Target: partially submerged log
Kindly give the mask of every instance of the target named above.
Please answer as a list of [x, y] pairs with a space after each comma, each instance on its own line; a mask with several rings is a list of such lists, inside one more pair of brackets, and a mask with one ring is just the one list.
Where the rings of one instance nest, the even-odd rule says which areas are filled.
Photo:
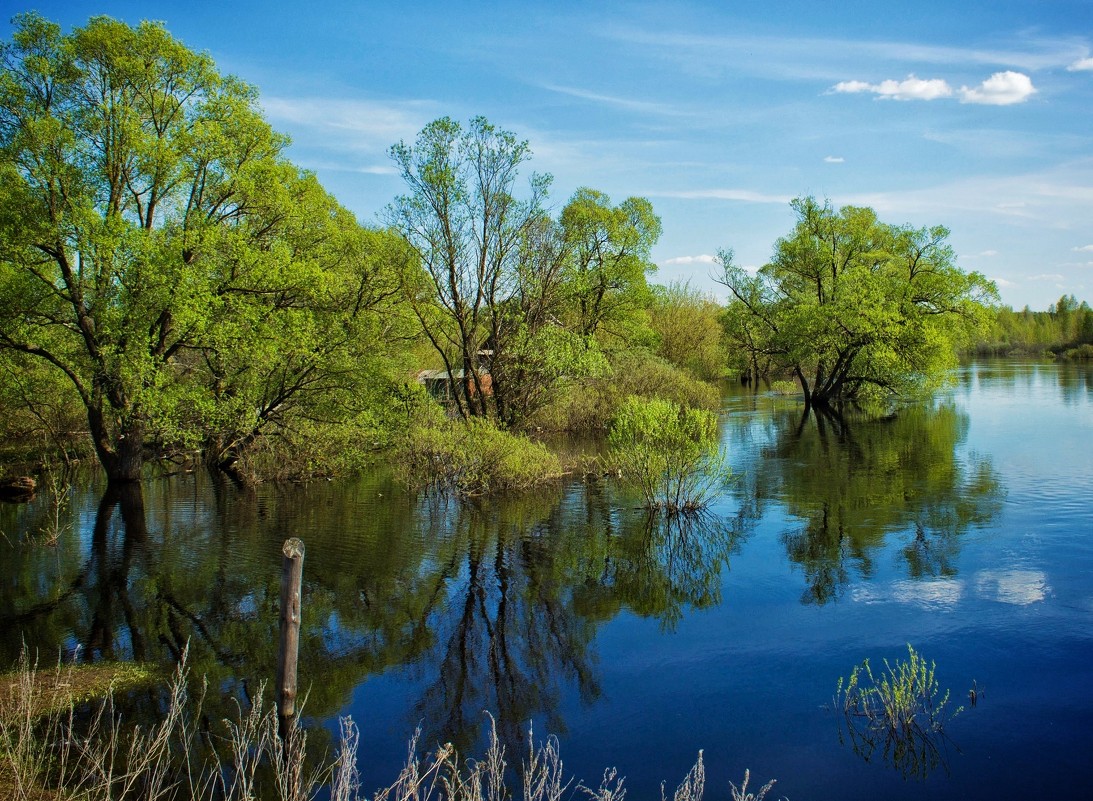
[[0, 499], [19, 502], [29, 500], [34, 496], [37, 486], [36, 480], [28, 476], [0, 478]]

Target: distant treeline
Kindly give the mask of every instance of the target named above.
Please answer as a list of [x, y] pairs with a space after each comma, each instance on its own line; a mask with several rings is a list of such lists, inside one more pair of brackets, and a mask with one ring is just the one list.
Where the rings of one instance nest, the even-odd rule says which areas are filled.
[[1090, 358], [1093, 353], [1093, 308], [1085, 301], [1078, 301], [1074, 294], [1062, 296], [1045, 311], [1031, 311], [1027, 305], [1019, 312], [1005, 305], [996, 310], [994, 322], [983, 341], [977, 343], [973, 352], [977, 355], [1005, 355], [1015, 353], [1033, 354], [1049, 352], [1074, 358]]

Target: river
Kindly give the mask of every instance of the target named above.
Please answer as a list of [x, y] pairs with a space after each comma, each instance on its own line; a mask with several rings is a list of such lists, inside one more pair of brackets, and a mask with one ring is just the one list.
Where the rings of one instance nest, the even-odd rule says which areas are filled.
[[[240, 493], [199, 473], [149, 480], [138, 495], [106, 498], [97, 480], [70, 491], [57, 519], [46, 492], [29, 505], [0, 505], [0, 661], [10, 665], [25, 642], [42, 654], [75, 653], [81, 659], [175, 660], [189, 643], [191, 670], [211, 681], [210, 717], [229, 716], [236, 698], [251, 698], [275, 670], [280, 541], [298, 535], [307, 544], [300, 671], [314, 743], [330, 742], [340, 716], [351, 715], [361, 729], [360, 766], [367, 791], [393, 780], [416, 727], [424, 747], [450, 740], [468, 755], [480, 752], [491, 712], [511, 757], [524, 752], [528, 732], [557, 735], [567, 771], [595, 787], [606, 767], [617, 767], [632, 798], [657, 798], [664, 780], [670, 793], [703, 749], [709, 799], [724, 799], [749, 767], [753, 782], [776, 778], [773, 794], [794, 799], [1085, 797], [1093, 723], [1093, 367], [999, 360], [962, 367], [952, 388], [882, 419], [803, 417], [799, 399], [727, 389], [721, 423], [732, 475], [705, 517], [683, 523], [651, 519], [607, 480], [577, 481], [521, 499], [467, 504], [408, 493], [384, 475]], [[935, 665], [939, 689], [951, 691], [944, 733], [911, 750], [862, 731], [833, 708], [837, 684], [867, 657], [875, 670], [908, 657], [908, 645]], [[57, 543], [43, 545], [41, 532], [60, 520]]]

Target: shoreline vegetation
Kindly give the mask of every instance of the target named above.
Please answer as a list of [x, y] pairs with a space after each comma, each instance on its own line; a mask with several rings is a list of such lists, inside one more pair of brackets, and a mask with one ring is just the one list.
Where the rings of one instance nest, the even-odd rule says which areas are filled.
[[[0, 49], [0, 439], [2, 464], [98, 462], [112, 484], [141, 481], [149, 464], [176, 471], [206, 465], [241, 485], [351, 474], [380, 459], [401, 463], [417, 445], [406, 479], [471, 495], [518, 490], [582, 468], [560, 464], [535, 441], [566, 431], [605, 439], [632, 398], [717, 412], [719, 380], [794, 387], [809, 408], [883, 400], [927, 391], [944, 379], [960, 352], [1052, 351], [1086, 359], [1093, 344], [1093, 311], [1066, 295], [1046, 313], [998, 307], [996, 287], [981, 274], [960, 270], [943, 225], [918, 229], [882, 222], [873, 210], [798, 197], [793, 231], [774, 243], [772, 260], [753, 274], [736, 265], [729, 247], [716, 260], [727, 303], [684, 283], [656, 284], [651, 252], [663, 229], [648, 198], [613, 199], [591, 187], [576, 187], [557, 213], [551, 209], [552, 176], [530, 172], [530, 143], [484, 119], [437, 119], [388, 151], [406, 189], [381, 212], [382, 226], [364, 226], [309, 174], [287, 159], [287, 140], [265, 120], [256, 90], [173, 38], [160, 22], [132, 26], [101, 15], [68, 32], [34, 12], [16, 15], [13, 36]], [[488, 474], [463, 452], [481, 447], [502, 455], [512, 475]]]
[[[249, 708], [239, 708], [235, 720], [210, 721], [202, 715], [205, 686], [192, 696], [185, 655], [170, 679], [139, 665], [58, 666], [50, 671], [41, 671], [25, 654], [13, 672], [0, 675], [0, 794], [15, 801], [111, 801], [116, 798], [139, 798], [149, 801], [196, 801], [203, 798], [239, 799], [278, 798], [287, 801], [305, 801], [325, 792], [332, 801], [410, 801], [441, 796], [449, 801], [505, 801], [522, 792], [523, 801], [561, 801], [577, 793], [596, 801], [622, 801], [625, 795], [624, 779], [613, 769], [605, 769], [599, 785], [588, 785], [565, 772], [557, 738], [550, 736], [538, 741], [529, 727], [527, 755], [507, 755], [490, 716], [487, 751], [479, 758], [464, 757], [450, 743], [421, 754], [417, 734], [410, 739], [405, 765], [392, 784], [372, 791], [362, 787], [357, 762], [358, 730], [351, 718], [339, 719], [340, 737], [332, 753], [320, 756], [308, 752], [306, 729], [290, 728], [284, 739], [274, 704], [265, 702], [262, 688]], [[118, 714], [114, 699], [125, 693], [156, 687], [165, 694], [163, 719], [146, 730], [128, 725]], [[672, 796], [674, 801], [701, 801], [706, 786], [702, 751]], [[748, 791], [748, 771], [740, 787], [729, 783], [733, 801], [759, 801], [772, 788], [773, 780], [754, 793]]]

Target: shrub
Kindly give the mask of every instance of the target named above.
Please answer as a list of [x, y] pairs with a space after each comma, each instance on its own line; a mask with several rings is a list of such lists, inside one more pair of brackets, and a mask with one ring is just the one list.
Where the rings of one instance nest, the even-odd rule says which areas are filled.
[[943, 759], [937, 742], [944, 736], [944, 725], [963, 710], [962, 706], [947, 713], [950, 693], [941, 691], [935, 676], [936, 663], [928, 662], [908, 644], [908, 658], [892, 665], [885, 659], [883, 672], [875, 675], [867, 659], [854, 667], [848, 679], [840, 678], [835, 697], [836, 708], [843, 714], [853, 749], [868, 761], [879, 745], [883, 746], [883, 755], [906, 775], [914, 775], [922, 778]]
[[1062, 354], [1064, 359], [1071, 361], [1089, 361], [1093, 360], [1093, 344], [1086, 343], [1074, 348], [1068, 349]]
[[411, 485], [452, 491], [464, 498], [502, 492], [527, 490], [537, 485], [555, 480], [563, 474], [559, 459], [544, 446], [525, 437], [500, 430], [487, 420], [473, 418], [468, 421], [431, 421], [410, 431], [396, 452], [396, 463], [404, 480]]
[[611, 369], [605, 375], [566, 382], [560, 385], [552, 402], [535, 415], [529, 424], [554, 431], [592, 431], [606, 429], [629, 397], [660, 398], [685, 406], [715, 411], [720, 408], [720, 394], [716, 386], [694, 377], [686, 371], [647, 351], [635, 350], [612, 354]]
[[615, 419], [608, 439], [612, 449], [610, 462], [621, 478], [639, 489], [648, 507], [664, 509], [670, 514], [695, 512], [707, 505], [714, 490], [724, 480], [724, 460], [719, 450], [716, 416], [708, 411], [690, 408], [666, 400], [631, 397], [623, 405]]

